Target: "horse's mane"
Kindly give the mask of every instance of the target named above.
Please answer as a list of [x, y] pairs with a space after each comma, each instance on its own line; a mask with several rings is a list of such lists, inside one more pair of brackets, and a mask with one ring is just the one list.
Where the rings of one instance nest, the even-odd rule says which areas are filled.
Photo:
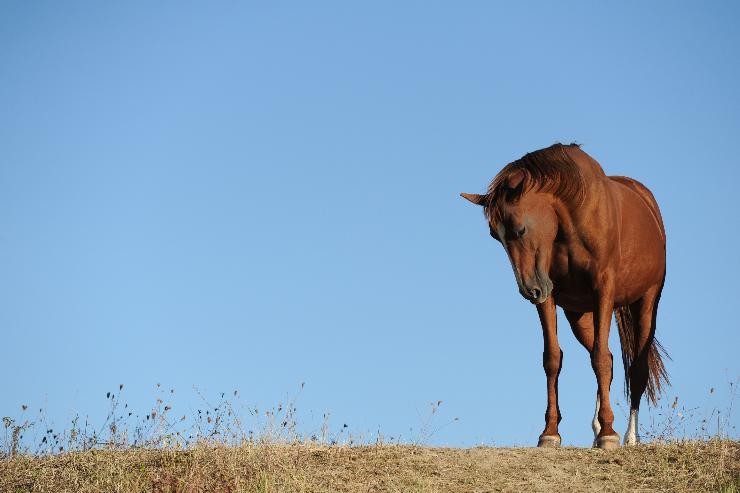
[[[519, 159], [506, 165], [494, 178], [488, 187], [486, 204], [484, 210], [487, 217], [492, 218], [498, 214], [498, 205], [501, 200], [517, 200], [520, 195], [531, 189], [552, 193], [567, 204], [574, 207], [581, 203], [585, 194], [584, 180], [581, 171], [570, 155], [573, 149], [579, 149], [581, 145], [573, 143], [568, 145], [557, 143], [549, 147], [531, 152]], [[516, 172], [521, 172], [523, 176], [521, 185], [517, 187], [518, 193], [514, 193], [507, 186], [508, 178]]]

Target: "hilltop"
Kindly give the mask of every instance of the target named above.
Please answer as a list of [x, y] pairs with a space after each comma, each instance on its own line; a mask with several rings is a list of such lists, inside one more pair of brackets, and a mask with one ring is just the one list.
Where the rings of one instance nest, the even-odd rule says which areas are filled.
[[529, 491], [721, 491], [728, 493], [740, 491], [740, 441], [713, 440], [706, 442], [690, 442], [661, 445], [645, 445], [608, 452], [595, 449], [568, 448], [554, 449], [481, 447], [465, 449], [391, 445], [363, 446], [326, 446], [305, 444], [285, 445], [254, 444], [237, 447], [197, 446], [188, 450], [151, 449], [93, 450], [45, 456], [22, 456], [0, 458], [0, 491], [17, 492], [173, 492], [183, 493], [206, 491], [223, 492], [458, 492]]

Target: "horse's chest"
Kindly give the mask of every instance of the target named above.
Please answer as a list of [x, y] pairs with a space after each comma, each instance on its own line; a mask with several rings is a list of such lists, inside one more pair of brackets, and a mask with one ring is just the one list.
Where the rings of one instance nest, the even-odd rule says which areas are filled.
[[589, 258], [582, 256], [562, 245], [556, 245], [553, 252], [553, 257], [551, 262], [550, 275], [551, 279], [565, 285], [578, 284], [582, 284], [583, 278], [589, 267]]
[[554, 249], [550, 273], [554, 286], [553, 294], [558, 305], [568, 310], [583, 312], [593, 310], [594, 299], [594, 292], [589, 271], [589, 259], [580, 257], [576, 252], [570, 251], [564, 247]]

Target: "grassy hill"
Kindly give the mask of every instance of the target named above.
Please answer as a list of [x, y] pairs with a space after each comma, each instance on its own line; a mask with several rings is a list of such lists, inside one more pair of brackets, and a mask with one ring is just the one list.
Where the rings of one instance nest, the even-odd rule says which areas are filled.
[[0, 458], [0, 492], [203, 492], [463, 492], [526, 491], [705, 491], [740, 492], [740, 442], [727, 440], [660, 445], [645, 445], [608, 452], [594, 449], [479, 448], [463, 449], [392, 445], [372, 446], [269, 445], [265, 444], [230, 447], [198, 446], [188, 450], [129, 449], [125, 450], [94, 450], [45, 456], [20, 456]]

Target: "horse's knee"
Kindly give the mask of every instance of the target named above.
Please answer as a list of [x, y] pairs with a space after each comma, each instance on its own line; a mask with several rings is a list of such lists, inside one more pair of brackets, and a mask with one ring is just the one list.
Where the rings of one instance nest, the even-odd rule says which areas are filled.
[[562, 350], [557, 351], [559, 352], [547, 351], [543, 352], [543, 367], [545, 372], [548, 377], [553, 376], [557, 376], [562, 366], [563, 352]]
[[613, 356], [609, 349], [600, 350], [596, 349], [591, 352], [591, 361], [592, 367], [595, 372], [606, 369], [611, 370], [613, 363]]

